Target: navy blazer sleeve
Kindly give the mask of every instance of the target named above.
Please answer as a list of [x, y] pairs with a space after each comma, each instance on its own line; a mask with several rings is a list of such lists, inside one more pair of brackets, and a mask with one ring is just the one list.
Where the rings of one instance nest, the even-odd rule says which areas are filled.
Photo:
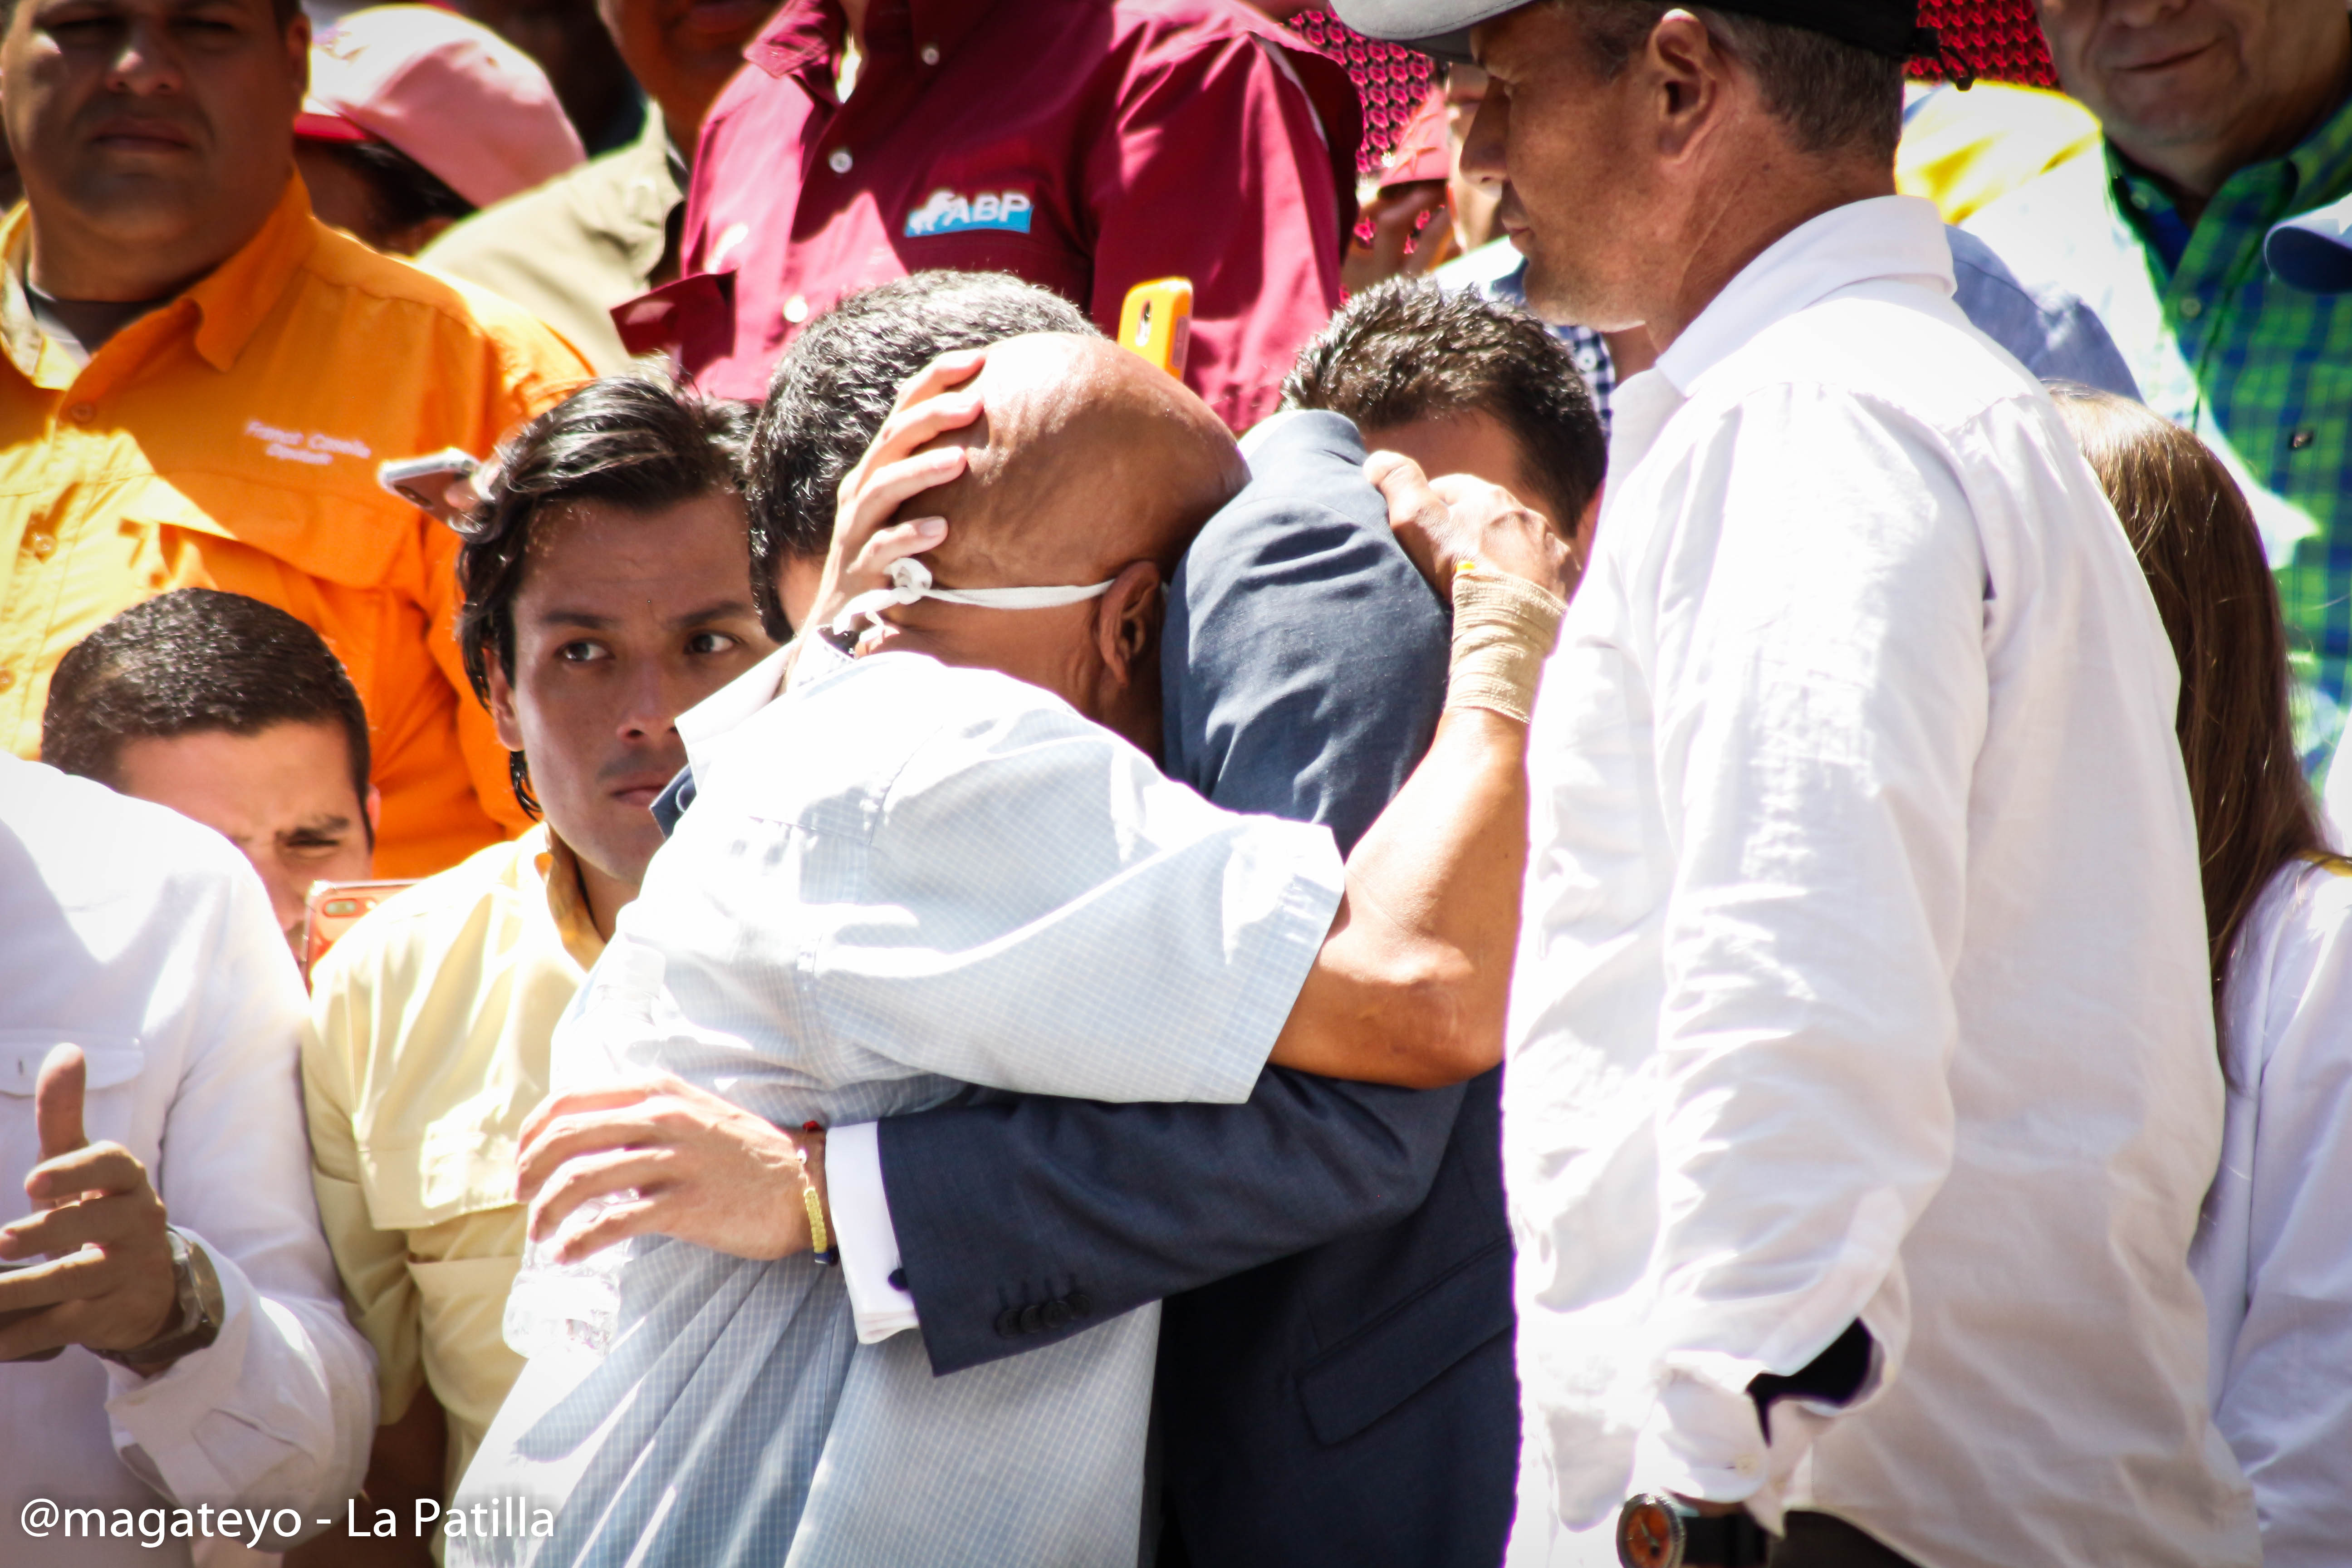
[[[1105, 1318], [1409, 1215], [1423, 1203], [1454, 1126], [1463, 1089], [1420, 1091], [1336, 1081], [1274, 1068], [1244, 1106], [1105, 1105], [1038, 1097], [994, 1099], [882, 1121], [878, 1136], [884, 1186], [933, 1370], [940, 1374], [1053, 1342]], [[1448, 644], [1445, 612], [1391, 536], [1381, 496], [1361, 475], [1362, 447], [1352, 425], [1332, 414], [1288, 415], [1252, 453], [1253, 483], [1202, 531], [1172, 584], [1162, 658], [1167, 770], [1223, 806], [1325, 823], [1351, 847], [1426, 751], [1442, 704]]]

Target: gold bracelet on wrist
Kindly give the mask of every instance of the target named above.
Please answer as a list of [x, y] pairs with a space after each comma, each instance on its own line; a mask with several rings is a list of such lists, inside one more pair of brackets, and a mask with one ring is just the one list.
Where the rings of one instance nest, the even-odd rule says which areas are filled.
[[[808, 1152], [805, 1144], [795, 1144], [795, 1152], [800, 1163], [803, 1202], [810, 1230], [813, 1260], [822, 1266], [835, 1266], [840, 1262], [840, 1252], [834, 1244], [825, 1217], [824, 1202], [808, 1167]], [[809, 1133], [822, 1132], [822, 1123], [813, 1121], [804, 1123], [803, 1131]]]

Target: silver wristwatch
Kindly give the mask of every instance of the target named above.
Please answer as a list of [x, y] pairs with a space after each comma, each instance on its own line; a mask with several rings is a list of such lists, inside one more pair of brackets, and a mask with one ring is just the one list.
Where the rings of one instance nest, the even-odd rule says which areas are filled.
[[219, 1334], [225, 1316], [225, 1297], [215, 1268], [202, 1246], [174, 1227], [165, 1227], [179, 1312], [163, 1332], [144, 1344], [122, 1350], [92, 1350], [97, 1357], [137, 1369], [176, 1359], [211, 1345]]

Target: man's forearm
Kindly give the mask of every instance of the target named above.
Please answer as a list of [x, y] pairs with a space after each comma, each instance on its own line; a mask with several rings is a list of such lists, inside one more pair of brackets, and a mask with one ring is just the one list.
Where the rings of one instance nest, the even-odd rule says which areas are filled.
[[1526, 724], [1485, 708], [1455, 707], [1444, 713], [1428, 755], [1347, 862], [1346, 893], [1332, 928], [1272, 1053], [1272, 1064], [1342, 1078], [1425, 1087], [1461, 1082], [1498, 1064], [1526, 858]]
[[1343, 899], [1332, 927], [1269, 1058], [1274, 1064], [1352, 1079], [1423, 1088], [1462, 1081], [1498, 1065], [1528, 847], [1527, 739], [1537, 688], [1577, 574], [1573, 554], [1544, 520], [1494, 486], [1448, 479], [1442, 497], [1407, 459], [1379, 453], [1366, 466], [1388, 500], [1396, 538], [1431, 583], [1451, 597], [1454, 611], [1444, 709], [1428, 754], [1348, 858]]

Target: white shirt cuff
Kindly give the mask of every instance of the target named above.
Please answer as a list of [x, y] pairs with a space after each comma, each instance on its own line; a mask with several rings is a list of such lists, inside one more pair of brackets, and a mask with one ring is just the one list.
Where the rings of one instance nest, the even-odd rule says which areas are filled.
[[868, 1121], [836, 1127], [828, 1135], [824, 1158], [827, 1194], [842, 1268], [860, 1343], [875, 1343], [919, 1325], [915, 1299], [895, 1280], [902, 1278], [900, 1253], [882, 1179], [877, 1123]]
[[1753, 1403], [1744, 1386], [1757, 1368], [1730, 1356], [1702, 1352], [1669, 1357], [1649, 1419], [1635, 1439], [1633, 1491], [1669, 1491], [1713, 1501], [1732, 1502], [1749, 1499], [1765, 1483], [1768, 1446]]
[[1694, 1352], [1671, 1357], [1649, 1420], [1636, 1438], [1633, 1491], [1665, 1490], [1717, 1502], [1742, 1502], [1766, 1529], [1780, 1533], [1787, 1487], [1816, 1440], [1839, 1418], [1869, 1402], [1885, 1386], [1889, 1369], [1884, 1342], [1874, 1332], [1869, 1371], [1850, 1399], [1835, 1405], [1803, 1396], [1785, 1396], [1772, 1401], [1769, 1439], [1748, 1386], [1761, 1366], [1727, 1355]]
[[133, 1471], [178, 1503], [244, 1499], [250, 1478], [222, 1463], [197, 1434], [215, 1411], [245, 1415], [242, 1384], [259, 1296], [234, 1259], [207, 1247], [222, 1290], [224, 1309], [221, 1329], [213, 1344], [181, 1357], [152, 1379], [117, 1363], [104, 1363], [108, 1389], [106, 1406], [114, 1448]]

